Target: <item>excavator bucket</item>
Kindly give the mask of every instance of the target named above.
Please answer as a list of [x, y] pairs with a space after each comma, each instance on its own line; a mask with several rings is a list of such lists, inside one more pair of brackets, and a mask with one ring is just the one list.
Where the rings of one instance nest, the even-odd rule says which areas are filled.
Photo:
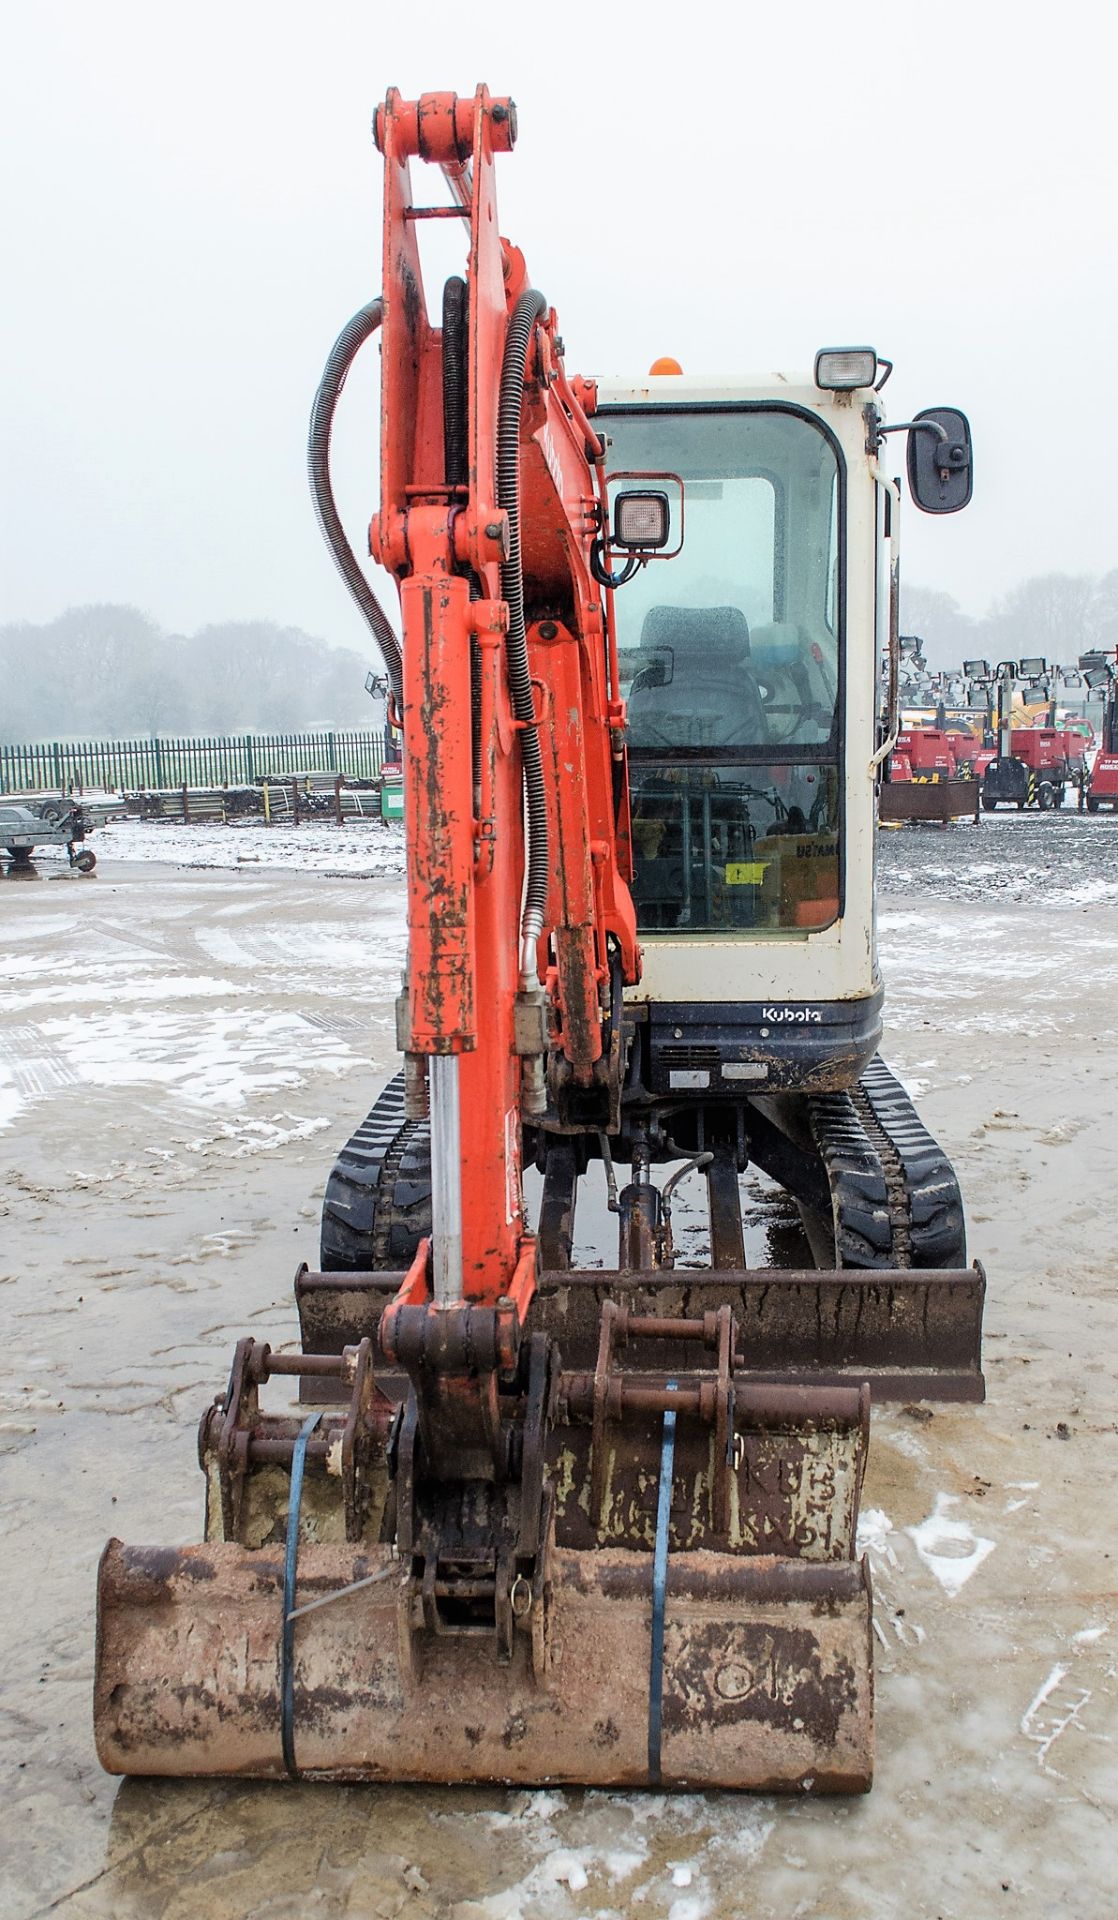
[[[279, 1355], [248, 1339], [239, 1344], [227, 1395], [204, 1415], [199, 1452], [207, 1480], [207, 1542], [178, 1550], [108, 1543], [99, 1573], [95, 1721], [101, 1763], [112, 1772], [383, 1780], [866, 1791], [873, 1768], [872, 1594], [854, 1543], [869, 1429], [869, 1389], [763, 1386], [737, 1377], [735, 1328], [728, 1307], [699, 1319], [639, 1317], [610, 1302], [603, 1308], [594, 1370], [563, 1369], [549, 1337], [534, 1335], [512, 1410], [518, 1478], [511, 1490], [478, 1481], [440, 1505], [421, 1490], [418, 1397], [390, 1368], [374, 1377], [371, 1340], [339, 1356]], [[339, 1412], [262, 1414], [258, 1388], [275, 1373], [346, 1387], [350, 1403]]]
[[[417, 1668], [400, 1622], [408, 1576], [386, 1547], [363, 1553], [321, 1544], [300, 1555], [298, 1628], [291, 1723], [292, 1772], [324, 1779], [479, 1782], [863, 1791], [872, 1773], [872, 1678], [869, 1580], [863, 1566], [693, 1553], [672, 1557], [665, 1584], [662, 1668], [652, 1672], [654, 1582], [651, 1556], [616, 1550], [554, 1553], [546, 1665], [534, 1674], [529, 1646], [511, 1663], [466, 1639], [433, 1636]], [[284, 1554], [223, 1544], [168, 1551], [111, 1543], [100, 1568], [96, 1713], [98, 1756], [108, 1771], [132, 1774], [284, 1776], [285, 1768], [280, 1676]]]

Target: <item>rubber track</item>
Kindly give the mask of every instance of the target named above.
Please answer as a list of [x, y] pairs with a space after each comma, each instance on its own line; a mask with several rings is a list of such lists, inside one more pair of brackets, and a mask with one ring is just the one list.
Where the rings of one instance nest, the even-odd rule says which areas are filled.
[[402, 1270], [409, 1265], [421, 1237], [430, 1232], [430, 1193], [429, 1122], [404, 1118], [404, 1081], [402, 1071], [389, 1082], [336, 1160], [326, 1187], [322, 1212], [320, 1257], [322, 1271]]
[[[957, 1180], [945, 1154], [921, 1122], [907, 1094], [879, 1056], [870, 1063], [853, 1092], [811, 1097], [807, 1104], [812, 1134], [831, 1190], [835, 1221], [837, 1263], [842, 1267], [961, 1268], [966, 1265], [965, 1225]], [[327, 1184], [322, 1213], [321, 1264], [324, 1271], [403, 1270], [410, 1264], [420, 1238], [430, 1232], [429, 1122], [405, 1120], [403, 1073], [391, 1080], [339, 1156]]]
[[965, 1228], [961, 1198], [955, 1174], [942, 1149], [922, 1124], [909, 1097], [878, 1055], [874, 1057], [852, 1093], [814, 1096], [809, 1103], [810, 1126], [830, 1185], [834, 1207], [837, 1263], [844, 1267], [962, 1268], [966, 1263]]

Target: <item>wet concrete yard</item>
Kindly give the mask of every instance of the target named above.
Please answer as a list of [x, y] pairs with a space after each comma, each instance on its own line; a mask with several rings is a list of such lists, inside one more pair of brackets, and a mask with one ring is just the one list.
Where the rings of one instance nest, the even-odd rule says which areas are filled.
[[177, 1542], [199, 1537], [203, 1505], [194, 1438], [199, 1411], [222, 1385], [240, 1332], [293, 1343], [292, 1272], [316, 1254], [318, 1201], [331, 1157], [390, 1069], [403, 922], [400, 882], [316, 875], [304, 863], [207, 873], [115, 859], [111, 831], [98, 837], [99, 875], [85, 882], [44, 861], [40, 881], [0, 885], [0, 1309], [4, 1354], [0, 1425], [0, 1676], [0, 1920], [52, 1914], [228, 1920], [247, 1915], [571, 1920], [634, 1913], [653, 1919], [1034, 1915], [1104, 1916], [1117, 1910], [1118, 1445], [1114, 1063], [1118, 1046], [1118, 820], [1079, 883], [1055, 888], [1039, 909], [1007, 887], [971, 884], [979, 862], [1021, 861], [1012, 828], [888, 836], [880, 930], [888, 990], [886, 1055], [955, 1159], [968, 1203], [971, 1245], [988, 1275], [985, 1407], [876, 1412], [863, 1529], [877, 1591], [878, 1763], [874, 1793], [859, 1801], [121, 1782], [99, 1772], [90, 1730], [94, 1573], [104, 1538]]

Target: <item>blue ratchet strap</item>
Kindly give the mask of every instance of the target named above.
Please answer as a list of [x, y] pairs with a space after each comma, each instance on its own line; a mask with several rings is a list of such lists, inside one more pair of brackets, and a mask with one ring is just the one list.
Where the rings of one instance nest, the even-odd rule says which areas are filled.
[[[676, 1426], [677, 1415], [674, 1409], [664, 1413], [653, 1571], [653, 1604], [648, 1726], [648, 1770], [650, 1785], [661, 1785], [661, 1749], [665, 1606]], [[669, 1393], [677, 1390], [677, 1381], [671, 1380], [666, 1383]]]
[[321, 1409], [307, 1418], [296, 1440], [292, 1457], [287, 1525], [283, 1596], [283, 1615], [281, 1645], [281, 1730], [283, 1762], [289, 1777], [298, 1778], [294, 1748], [294, 1657], [295, 1609], [299, 1523], [307, 1442], [322, 1417]]

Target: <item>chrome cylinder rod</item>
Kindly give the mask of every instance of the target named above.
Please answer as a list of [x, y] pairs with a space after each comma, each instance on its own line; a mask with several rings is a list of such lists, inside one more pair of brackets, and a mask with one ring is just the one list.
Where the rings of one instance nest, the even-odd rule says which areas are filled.
[[430, 1120], [432, 1184], [432, 1253], [434, 1298], [438, 1305], [454, 1304], [463, 1297], [459, 1064], [457, 1055], [432, 1055], [429, 1059]]

